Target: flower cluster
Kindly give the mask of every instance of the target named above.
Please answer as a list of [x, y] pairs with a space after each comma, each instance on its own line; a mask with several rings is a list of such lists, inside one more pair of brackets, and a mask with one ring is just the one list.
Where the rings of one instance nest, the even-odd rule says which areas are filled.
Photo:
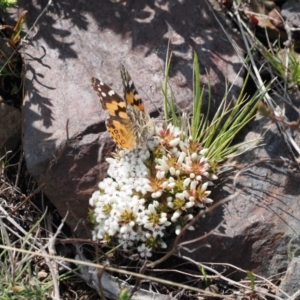
[[114, 158], [107, 158], [109, 165], [108, 173], [109, 177], [99, 183], [99, 190], [95, 192], [90, 199], [90, 205], [93, 209], [93, 220], [95, 224], [92, 234], [94, 240], [100, 240], [106, 242], [118, 242], [125, 249], [135, 246], [142, 257], [152, 256], [152, 249], [167, 248], [163, 238], [166, 234], [175, 231], [178, 235], [183, 225], [193, 218], [192, 211], [194, 207], [202, 208], [213, 202], [209, 197], [210, 192], [207, 188], [211, 180], [217, 177], [211, 173], [211, 168], [205, 155], [207, 150], [202, 148], [200, 144], [187, 137], [179, 128], [170, 125], [165, 129], [157, 126], [155, 136], [149, 140], [145, 148], [132, 151], [120, 150], [115, 154]]

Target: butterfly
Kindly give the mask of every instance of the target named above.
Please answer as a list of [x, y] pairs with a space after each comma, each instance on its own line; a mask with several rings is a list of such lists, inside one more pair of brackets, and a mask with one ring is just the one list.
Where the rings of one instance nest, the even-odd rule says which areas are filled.
[[155, 127], [154, 121], [145, 110], [142, 100], [138, 93], [132, 80], [124, 65], [121, 64], [120, 68], [124, 94], [124, 99], [121, 97], [107, 85], [99, 79], [93, 77], [91, 80], [91, 85], [99, 97], [103, 109], [108, 111], [109, 115], [105, 122], [108, 131], [111, 137], [120, 149], [132, 150], [142, 148], [144, 148], [149, 138], [154, 135]]

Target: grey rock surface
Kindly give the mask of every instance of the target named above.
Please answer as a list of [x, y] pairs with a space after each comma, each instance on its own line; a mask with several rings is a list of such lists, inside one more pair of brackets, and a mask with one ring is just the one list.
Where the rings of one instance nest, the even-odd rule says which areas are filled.
[[[289, 296], [293, 299], [300, 299], [300, 259], [299, 254], [300, 244], [298, 240], [298, 242], [297, 252], [298, 256], [297, 257], [293, 257], [288, 266], [287, 271], [285, 275], [280, 284], [277, 294], [279, 296], [283, 299], [288, 299], [287, 295], [288, 296]], [[296, 254], [291, 252], [292, 255]]]
[[[300, 209], [299, 188], [299, 182], [300, 174], [296, 164], [292, 164], [292, 156], [287, 144], [275, 124], [271, 124], [267, 119], [260, 119], [251, 124], [251, 131], [247, 134], [245, 141], [258, 138], [264, 136], [261, 146], [234, 159], [228, 163], [234, 165], [236, 169], [224, 175], [220, 188], [215, 190], [210, 197], [217, 202], [229, 195], [238, 194], [226, 204], [219, 207], [196, 224], [196, 230], [188, 233], [184, 238], [186, 242], [212, 232], [219, 225], [219, 230], [200, 241], [189, 246], [190, 251], [198, 246], [199, 249], [188, 254], [193, 258], [203, 262], [209, 262], [226, 263], [238, 266], [245, 271], [248, 270], [262, 276], [280, 279], [281, 273], [286, 271], [290, 261], [291, 248], [299, 248]], [[236, 280], [246, 277], [245, 272], [241, 272], [228, 268], [227, 272]]]
[[[168, 41], [172, 52], [170, 83], [179, 106], [189, 112], [192, 104], [192, 55], [195, 50], [199, 57], [203, 83], [212, 83], [213, 106], [217, 107], [225, 90], [225, 80], [234, 86], [228, 98], [234, 97], [239, 90], [242, 80], [234, 81], [240, 69], [241, 64], [230, 43], [223, 34], [208, 6], [202, 2], [196, 5], [194, 1], [142, 1], [112, 2], [107, 0], [90, 2], [67, 1], [50, 6], [35, 26], [35, 35], [31, 32], [28, 44], [23, 53], [26, 66], [26, 97], [23, 109], [24, 151], [28, 170], [39, 183], [44, 185], [44, 191], [63, 217], [69, 211], [67, 222], [78, 237], [89, 238], [89, 229], [84, 226], [87, 220], [88, 201], [99, 181], [106, 176], [105, 158], [110, 154], [114, 146], [105, 129], [104, 121], [107, 115], [102, 109], [99, 100], [90, 86], [91, 76], [100, 77], [120, 94], [122, 89], [118, 67], [121, 62], [127, 67], [152, 116], [158, 116], [157, 110], [162, 104], [161, 84], [163, 77]], [[222, 224], [221, 232], [223, 236], [211, 235], [197, 243], [191, 244], [188, 255], [196, 261], [229, 263], [264, 276], [273, 276], [287, 270], [290, 261], [289, 251], [299, 246], [300, 211], [299, 206], [299, 170], [287, 161], [291, 158], [289, 149], [275, 125], [263, 120], [257, 120], [252, 123], [246, 140], [260, 137], [265, 133], [262, 145], [230, 162], [241, 171], [229, 173], [211, 196], [216, 202], [238, 190], [238, 196], [230, 202], [215, 210], [196, 224], [196, 230], [185, 235], [185, 241], [203, 236]], [[27, 1], [20, 1], [20, 7], [29, 10], [26, 26], [30, 29], [48, 2], [42, 0], [39, 7]], [[245, 277], [244, 273], [234, 272], [231, 276], [237, 279]], [[271, 128], [266, 134], [266, 128]]]
[[8, 151], [14, 150], [16, 146], [20, 143], [21, 138], [22, 120], [22, 115], [20, 110], [8, 105], [4, 103], [0, 100], [0, 157], [4, 156]]

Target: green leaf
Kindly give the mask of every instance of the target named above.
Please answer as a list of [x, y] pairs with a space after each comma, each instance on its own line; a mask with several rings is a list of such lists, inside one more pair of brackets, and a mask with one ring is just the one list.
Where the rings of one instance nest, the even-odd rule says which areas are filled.
[[250, 281], [250, 285], [253, 290], [255, 287], [255, 278], [252, 272], [251, 271], [247, 271], [247, 275]]

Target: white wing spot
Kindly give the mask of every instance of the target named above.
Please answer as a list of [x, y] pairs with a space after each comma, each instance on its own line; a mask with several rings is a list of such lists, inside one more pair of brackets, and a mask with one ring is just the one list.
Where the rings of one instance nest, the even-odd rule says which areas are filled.
[[112, 90], [110, 90], [108, 93], [109, 96], [112, 96], [116, 93]]
[[104, 97], [106, 97], [106, 94], [103, 92], [101, 92], [101, 95]]

